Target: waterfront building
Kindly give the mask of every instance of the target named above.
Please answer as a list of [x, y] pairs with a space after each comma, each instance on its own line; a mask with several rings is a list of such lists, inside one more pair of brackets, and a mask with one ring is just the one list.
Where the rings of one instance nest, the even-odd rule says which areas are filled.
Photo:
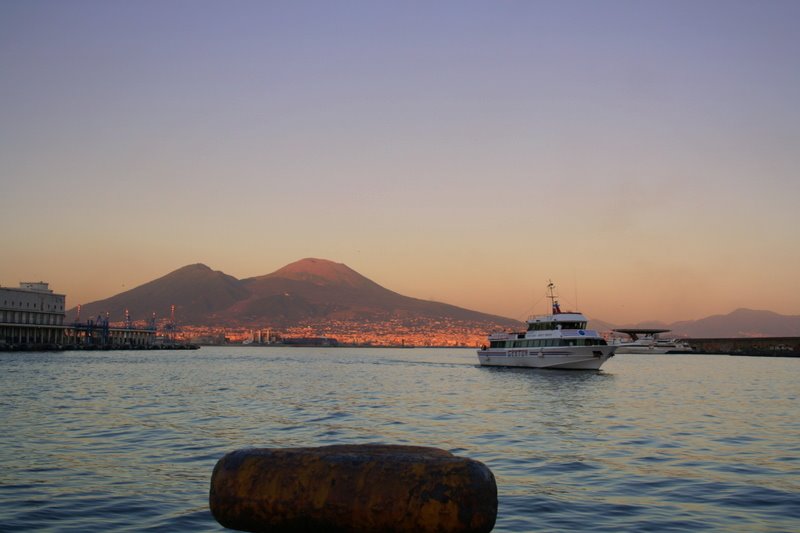
[[58, 345], [64, 343], [65, 295], [54, 293], [46, 282], [21, 282], [18, 288], [0, 287], [0, 344], [16, 345], [29, 344], [51, 344]]
[[155, 327], [145, 328], [135, 328], [128, 324], [124, 327], [111, 327], [107, 318], [90, 319], [85, 322], [65, 323], [66, 309], [65, 295], [54, 293], [46, 282], [21, 282], [19, 288], [0, 287], [0, 350], [39, 350], [83, 348], [91, 349], [100, 348], [107, 349], [141, 347], [151, 347], [155, 338]]

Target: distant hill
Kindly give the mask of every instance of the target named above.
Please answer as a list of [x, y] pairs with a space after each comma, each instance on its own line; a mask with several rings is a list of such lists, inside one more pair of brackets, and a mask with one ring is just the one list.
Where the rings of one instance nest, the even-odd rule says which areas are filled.
[[610, 331], [618, 327], [610, 323], [597, 319], [589, 318], [587, 325], [589, 329], [597, 331], [601, 333], [605, 333]]
[[633, 325], [619, 326], [612, 326], [606, 323], [612, 329], [620, 327], [669, 329], [671, 332], [662, 336], [671, 336], [693, 338], [785, 337], [800, 336], [800, 316], [783, 315], [765, 310], [738, 309], [730, 313], [723, 315], [715, 315], [692, 321], [679, 321], [670, 324], [656, 321], [641, 322]]
[[[478, 312], [443, 303], [423, 300], [404, 296], [378, 285], [345, 265], [322, 259], [307, 258], [288, 265], [270, 274], [240, 280], [201, 264], [190, 265], [116, 296], [84, 305], [81, 312], [83, 318], [108, 314], [112, 321], [121, 321], [127, 308], [134, 320], [148, 319], [155, 311], [159, 317], [168, 316], [171, 305], [175, 305], [179, 323], [189, 325], [263, 326], [284, 327], [306, 321], [335, 320], [346, 321], [385, 320], [398, 318], [439, 320], [446, 319], [512, 328], [520, 327], [519, 322], [508, 318]], [[74, 309], [68, 313], [68, 320], [76, 316]]]
[[695, 321], [685, 321], [673, 323], [669, 327], [675, 334], [688, 337], [697, 338], [757, 337], [770, 336], [800, 336], [800, 316], [788, 316], [764, 310], [738, 309], [726, 315], [715, 315]]
[[[81, 316], [83, 320], [107, 313], [112, 321], [120, 321], [124, 319], [126, 309], [134, 320], [147, 320], [155, 313], [160, 318], [169, 316], [171, 307], [174, 304], [182, 322], [189, 324], [202, 324], [222, 313], [237, 302], [248, 296], [248, 292], [237, 279], [199, 263], [183, 267], [162, 277], [106, 299], [93, 302], [81, 306]], [[76, 307], [68, 312], [68, 319], [75, 317]]]

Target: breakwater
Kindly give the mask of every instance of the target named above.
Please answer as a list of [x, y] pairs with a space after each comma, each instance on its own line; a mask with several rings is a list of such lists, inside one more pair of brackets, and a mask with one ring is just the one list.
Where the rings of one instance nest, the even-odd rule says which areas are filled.
[[755, 356], [788, 357], [800, 357], [800, 337], [759, 337], [757, 338], [709, 338], [687, 339], [686, 340], [695, 353], [706, 354], [721, 354]]

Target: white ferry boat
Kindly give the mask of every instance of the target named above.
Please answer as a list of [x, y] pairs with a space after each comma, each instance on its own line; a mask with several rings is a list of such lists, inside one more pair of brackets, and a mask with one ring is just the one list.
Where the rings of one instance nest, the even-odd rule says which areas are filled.
[[533, 317], [527, 320], [527, 331], [514, 333], [505, 332], [489, 334], [488, 345], [484, 345], [478, 352], [479, 364], [484, 366], [524, 367], [535, 368], [597, 370], [615, 353], [615, 347], [609, 345], [596, 331], [587, 329], [587, 319], [583, 314], [576, 312], [562, 312], [555, 295], [555, 286], [551, 281], [548, 285], [548, 297], [551, 301], [552, 314]]
[[655, 329], [627, 328], [625, 329], [614, 329], [613, 332], [625, 334], [629, 337], [625, 339], [614, 339], [611, 344], [617, 348], [616, 353], [637, 354], [662, 354], [691, 353], [693, 350], [689, 344], [678, 339], [664, 339], [659, 337], [660, 334], [671, 331], [667, 329]]

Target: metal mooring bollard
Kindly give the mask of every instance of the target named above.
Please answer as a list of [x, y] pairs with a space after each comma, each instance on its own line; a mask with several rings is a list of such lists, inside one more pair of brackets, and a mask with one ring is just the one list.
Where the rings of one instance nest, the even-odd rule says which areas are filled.
[[371, 444], [367, 445], [340, 445], [311, 448], [270, 448], [237, 450], [227, 454], [218, 461], [212, 474], [209, 501], [212, 514], [222, 526], [243, 531], [305, 532], [310, 531], [424, 533], [490, 532], [494, 527], [498, 506], [496, 481], [490, 469], [481, 462], [456, 456], [438, 448]]

